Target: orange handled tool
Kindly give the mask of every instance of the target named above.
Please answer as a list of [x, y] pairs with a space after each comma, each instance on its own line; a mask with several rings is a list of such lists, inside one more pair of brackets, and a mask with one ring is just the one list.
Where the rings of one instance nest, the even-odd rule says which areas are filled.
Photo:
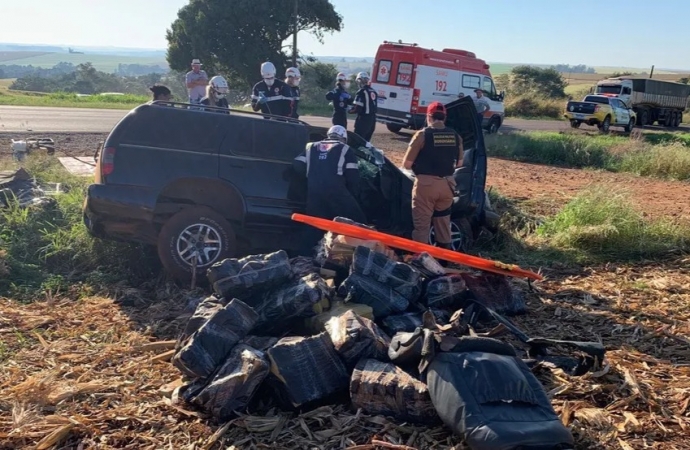
[[390, 247], [417, 253], [426, 252], [436, 258], [482, 270], [513, 277], [522, 277], [535, 280], [543, 280], [542, 276], [534, 272], [520, 268], [516, 265], [511, 265], [437, 247], [396, 236], [348, 224], [296, 213], [292, 215], [292, 220], [310, 225], [316, 228], [351, 237], [368, 240], [376, 240]]

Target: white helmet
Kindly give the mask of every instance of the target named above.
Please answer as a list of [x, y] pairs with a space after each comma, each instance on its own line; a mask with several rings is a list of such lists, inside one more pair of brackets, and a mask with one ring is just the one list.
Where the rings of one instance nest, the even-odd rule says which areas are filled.
[[338, 125], [334, 125], [329, 129], [327, 134], [328, 138], [335, 139], [345, 143], [347, 140], [347, 133], [346, 129], [342, 126]]
[[266, 61], [261, 66], [261, 75], [265, 82], [268, 87], [272, 86], [274, 82], [276, 73], [276, 69], [273, 63]]
[[350, 85], [350, 81], [346, 74], [342, 72], [339, 72], [336, 77], [336, 83], [343, 83], [345, 89], [349, 89]]
[[369, 74], [365, 72], [359, 72], [357, 75], [356, 80], [357, 84], [361, 87], [368, 85], [369, 81]]
[[224, 77], [220, 76], [215, 76], [211, 78], [209, 83], [211, 88], [214, 92], [214, 95], [219, 99], [225, 98], [229, 91], [229, 86], [227, 82]]
[[295, 67], [291, 67], [286, 70], [285, 75], [287, 79], [293, 78], [290, 82], [294, 86], [298, 86], [300, 82], [301, 78], [301, 75], [299, 69]]

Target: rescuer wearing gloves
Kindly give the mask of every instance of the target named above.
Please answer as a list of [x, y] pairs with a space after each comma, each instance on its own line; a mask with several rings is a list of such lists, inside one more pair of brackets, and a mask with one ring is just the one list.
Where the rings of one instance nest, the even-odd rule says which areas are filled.
[[[366, 223], [366, 217], [356, 199], [359, 191], [359, 174], [357, 158], [354, 151], [347, 144], [347, 132], [343, 126], [335, 125], [328, 130], [327, 139], [319, 142], [308, 143], [304, 151], [293, 161], [293, 166], [297, 172], [307, 177], [307, 195], [306, 214], [317, 217], [331, 220], [339, 216], [347, 218], [362, 224]], [[306, 227], [303, 243], [305, 254], [317, 244], [322, 232], [312, 227]]]
[[332, 124], [335, 125], [339, 125], [347, 129], [347, 109], [353, 102], [352, 97], [348, 91], [350, 87], [350, 82], [344, 73], [341, 72], [336, 75], [336, 84], [334, 90], [330, 91], [326, 94], [326, 99], [331, 102], [333, 107]]
[[301, 79], [301, 75], [299, 69], [294, 67], [291, 67], [286, 70], [286, 77], [285, 82], [287, 85], [290, 92], [291, 102], [290, 108], [291, 107], [289, 116], [295, 119], [299, 119], [298, 109], [300, 98], [300, 94], [301, 94], [299, 86]]
[[427, 127], [415, 133], [409, 145], [403, 160], [403, 168], [414, 171], [415, 175], [412, 197], [412, 214], [414, 229], [412, 236], [413, 240], [424, 243], [429, 243], [430, 226], [433, 221], [437, 246], [451, 250], [451, 226], [450, 215], [454, 196], [455, 182], [453, 176], [454, 170], [462, 166], [464, 152], [462, 138], [452, 129], [445, 126], [446, 112], [444, 105], [439, 102], [433, 102], [427, 108]]
[[354, 132], [365, 139], [368, 143], [371, 139], [376, 128], [376, 119], [378, 95], [369, 84], [369, 75], [365, 72], [360, 72], [357, 76], [356, 81], [360, 89], [356, 94], [353, 104], [353, 108], [348, 112], [357, 114], [354, 128]]
[[261, 66], [261, 72], [262, 80], [255, 84], [253, 88], [251, 106], [254, 111], [260, 111], [265, 114], [288, 117], [291, 111], [291, 92], [288, 86], [281, 80], [275, 78], [276, 72], [275, 66], [270, 62], [264, 62]]

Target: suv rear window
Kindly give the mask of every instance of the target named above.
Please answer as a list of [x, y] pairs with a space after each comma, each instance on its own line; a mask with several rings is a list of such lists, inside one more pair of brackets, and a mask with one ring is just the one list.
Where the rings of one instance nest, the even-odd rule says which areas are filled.
[[236, 132], [228, 134], [221, 147], [221, 154], [241, 156], [293, 163], [293, 159], [303, 151], [308, 141], [308, 130], [307, 126], [286, 123], [273, 120], [266, 120], [236, 116], [233, 126]]
[[212, 113], [197, 111], [193, 113], [177, 108], [152, 105], [143, 107], [127, 120], [126, 128], [119, 143], [141, 146], [181, 150], [203, 153], [212, 153], [217, 152], [225, 133], [228, 116]]
[[390, 60], [380, 60], [379, 63], [376, 81], [382, 83], [387, 83], [389, 82], [392, 63]]

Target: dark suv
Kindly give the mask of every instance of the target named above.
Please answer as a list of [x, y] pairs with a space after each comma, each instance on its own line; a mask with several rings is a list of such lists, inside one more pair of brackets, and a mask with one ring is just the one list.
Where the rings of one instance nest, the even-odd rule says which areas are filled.
[[[84, 206], [84, 221], [91, 234], [99, 238], [155, 244], [163, 266], [178, 279], [190, 279], [194, 266], [199, 274], [214, 263], [229, 256], [283, 249], [291, 253], [299, 249], [298, 224], [291, 220], [292, 213], [305, 211], [306, 181], [292, 170], [292, 162], [308, 142], [324, 139], [328, 129], [296, 120], [272, 117], [234, 110], [230, 115], [189, 109], [189, 105], [157, 102], [139, 106], [126, 115], [113, 129], [96, 156], [97, 164], [94, 184], [89, 186]], [[371, 224], [381, 231], [408, 237], [411, 233], [411, 195], [413, 180], [384, 157], [383, 153], [352, 132], [348, 144], [355, 149], [360, 161], [361, 191], [358, 199]], [[458, 190], [453, 212], [454, 248], [465, 249], [484, 220], [486, 157], [482, 135], [479, 131], [473, 102], [468, 97], [448, 105], [448, 123], [462, 135], [465, 145], [465, 167], [457, 171]]]

